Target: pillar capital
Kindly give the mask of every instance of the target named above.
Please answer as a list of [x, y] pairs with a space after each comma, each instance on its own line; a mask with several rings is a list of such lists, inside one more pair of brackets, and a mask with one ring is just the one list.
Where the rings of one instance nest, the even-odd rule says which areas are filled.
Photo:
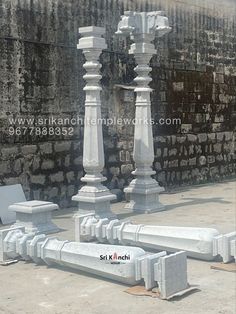
[[125, 11], [123, 17], [122, 15], [121, 20], [118, 25], [118, 29], [116, 33], [117, 34], [128, 36], [132, 36], [143, 35], [138, 37], [141, 38], [148, 35], [154, 39], [155, 36], [160, 37], [170, 32], [171, 28], [169, 24], [168, 18], [164, 16], [164, 11], [141, 12]]
[[77, 49], [81, 49], [86, 52], [86, 49], [93, 50], [102, 50], [107, 48], [107, 45], [104, 38], [102, 37], [105, 33], [105, 28], [101, 27], [91, 26], [87, 26], [89, 27], [83, 27], [79, 28], [79, 33], [81, 37], [77, 46]]

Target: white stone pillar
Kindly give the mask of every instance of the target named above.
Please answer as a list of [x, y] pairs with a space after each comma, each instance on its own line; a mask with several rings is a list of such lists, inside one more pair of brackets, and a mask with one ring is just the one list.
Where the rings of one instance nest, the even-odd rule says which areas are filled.
[[156, 36], [160, 37], [169, 32], [170, 28], [168, 23], [168, 19], [162, 15], [163, 13], [159, 11], [155, 12], [131, 12], [127, 11], [119, 24], [117, 34], [123, 34], [130, 37], [134, 42], [131, 46], [129, 53], [134, 54], [137, 65], [135, 70], [138, 75], [135, 79], [137, 86], [135, 90], [136, 94], [136, 111], [135, 116], [136, 120], [134, 136], [134, 148], [133, 157], [135, 162], [136, 168], [132, 173], [136, 177], [124, 191], [126, 194], [130, 194], [130, 201], [126, 207], [138, 212], [150, 212], [163, 210], [164, 206], [159, 201], [159, 193], [164, 190], [151, 176], [155, 174], [152, 168], [152, 164], [154, 160], [153, 138], [151, 118], [151, 108], [150, 95], [152, 91], [148, 84], [152, 81], [149, 75], [151, 69], [149, 63], [153, 55], [156, 54], [156, 50], [152, 42]]
[[79, 41], [77, 48], [82, 50], [86, 60], [84, 68], [87, 72], [84, 76], [84, 78], [87, 83], [84, 89], [86, 93], [85, 108], [83, 158], [83, 164], [86, 174], [81, 180], [82, 181], [88, 183], [80, 189], [77, 195], [73, 196], [71, 200], [78, 201], [79, 214], [95, 212], [96, 216], [110, 218], [115, 216], [110, 209], [110, 201], [116, 199], [115, 195], [111, 194], [109, 190], [101, 183], [107, 179], [101, 174], [104, 167], [104, 154], [103, 139], [101, 117], [101, 103], [100, 96], [101, 88], [99, 82], [101, 78], [99, 72], [101, 65], [99, 62], [99, 57], [103, 49], [107, 47], [105, 40], [102, 36], [105, 32], [105, 28], [90, 26], [81, 28], [78, 30], [82, 37]]

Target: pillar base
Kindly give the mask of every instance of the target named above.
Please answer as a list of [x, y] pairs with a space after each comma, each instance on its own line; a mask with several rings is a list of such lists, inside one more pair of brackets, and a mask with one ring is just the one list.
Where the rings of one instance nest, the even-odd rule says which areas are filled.
[[116, 218], [116, 215], [111, 211], [110, 207], [110, 203], [111, 201], [116, 199], [115, 195], [110, 193], [108, 189], [102, 185], [102, 189], [93, 187], [86, 186], [79, 190], [78, 194], [73, 196], [71, 200], [79, 202], [78, 203], [78, 215], [93, 214], [97, 215], [96, 216], [96, 217], [112, 219]]
[[44, 233], [46, 234], [53, 233], [60, 231], [60, 230], [51, 220], [51, 211], [58, 209], [58, 205], [51, 202], [42, 201], [38, 201], [34, 200], [35, 201], [29, 201], [16, 203], [10, 206], [9, 205], [9, 210], [16, 211], [16, 223], [12, 227], [25, 227], [25, 233], [33, 233], [37, 234]]
[[125, 209], [130, 209], [135, 212], [144, 213], [149, 213], [161, 211], [165, 210], [165, 206], [159, 201], [159, 193], [164, 191], [164, 188], [159, 186], [157, 182], [153, 178], [143, 179], [134, 179], [127, 188], [124, 189], [124, 192], [129, 195], [130, 202], [125, 206]]

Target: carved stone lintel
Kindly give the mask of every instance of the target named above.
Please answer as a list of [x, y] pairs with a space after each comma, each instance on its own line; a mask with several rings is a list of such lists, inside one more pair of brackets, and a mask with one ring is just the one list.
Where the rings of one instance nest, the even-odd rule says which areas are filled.
[[115, 216], [110, 209], [110, 201], [116, 199], [116, 196], [110, 193], [110, 192], [101, 182], [106, 181], [106, 179], [101, 173], [104, 167], [104, 157], [103, 138], [101, 121], [101, 103], [100, 96], [101, 88], [99, 83], [101, 78], [100, 71], [101, 65], [99, 62], [99, 57], [103, 49], [107, 47], [105, 40], [102, 36], [105, 32], [105, 28], [91, 26], [89, 27], [84, 27], [79, 29], [79, 31], [82, 36], [77, 47], [78, 49], [82, 49], [86, 59], [84, 66], [86, 73], [83, 77], [87, 83], [83, 90], [86, 92], [85, 109], [84, 144], [83, 147], [83, 164], [86, 174], [81, 180], [82, 182], [86, 182], [86, 185], [79, 190], [77, 195], [73, 196], [71, 200], [78, 201], [79, 205], [79, 214], [95, 212], [96, 216], [109, 218]]

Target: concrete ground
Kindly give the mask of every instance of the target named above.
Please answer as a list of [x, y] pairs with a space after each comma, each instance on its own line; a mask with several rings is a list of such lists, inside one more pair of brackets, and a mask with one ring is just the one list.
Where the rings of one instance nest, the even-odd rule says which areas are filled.
[[[12, 313], [16, 314], [25, 313], [33, 314], [44, 313], [63, 314], [67, 313], [76, 314], [129, 314], [136, 313], [149, 314], [156, 313], [167, 314], [232, 314], [236, 313], [235, 273], [209, 269], [212, 263], [192, 259], [188, 259], [188, 278], [190, 284], [199, 285], [199, 291], [172, 301], [164, 301], [155, 298], [129, 295], [123, 291], [128, 287], [121, 284], [83, 273], [66, 269], [52, 268], [45, 266], [37, 266], [33, 263], [20, 262], [9, 266], [0, 266], [0, 314]], [[146, 215], [135, 215], [123, 209], [124, 203], [113, 204], [112, 209], [120, 219], [127, 218], [136, 223], [166, 225], [209, 227], [217, 228], [221, 232], [229, 232], [235, 230], [236, 182], [225, 182], [195, 187], [185, 189], [174, 193], [161, 195], [161, 200], [166, 206], [167, 211]], [[74, 240], [73, 211], [68, 209], [54, 213], [54, 222], [65, 231], [57, 234], [59, 238]]]

